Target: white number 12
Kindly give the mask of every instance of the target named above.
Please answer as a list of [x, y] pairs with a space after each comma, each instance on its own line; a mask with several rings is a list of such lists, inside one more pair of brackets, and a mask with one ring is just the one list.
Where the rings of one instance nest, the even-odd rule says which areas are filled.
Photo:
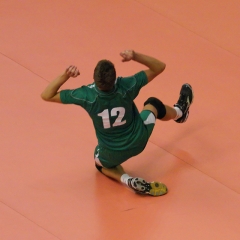
[[113, 123], [112, 127], [118, 126], [122, 125], [126, 123], [126, 120], [122, 121], [123, 118], [125, 114], [125, 108], [121, 107], [117, 107], [112, 109], [110, 114], [109, 116], [109, 111], [110, 110], [106, 109], [102, 112], [97, 115], [101, 117], [102, 117], [103, 125], [105, 129], [109, 128], [111, 127], [110, 122], [110, 117], [118, 116], [114, 123]]

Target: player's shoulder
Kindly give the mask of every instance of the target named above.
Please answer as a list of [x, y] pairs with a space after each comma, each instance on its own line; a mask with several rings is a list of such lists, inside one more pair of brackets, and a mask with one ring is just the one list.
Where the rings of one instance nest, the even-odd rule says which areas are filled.
[[71, 95], [76, 98], [80, 98], [83, 99], [89, 97], [90, 97], [96, 94], [95, 88], [95, 84], [93, 83], [94, 84], [82, 85], [81, 87], [74, 89], [71, 91]]
[[144, 85], [148, 83], [148, 79], [146, 74], [145, 71], [140, 71], [135, 74], [130, 76], [124, 77], [118, 77], [116, 81], [116, 85], [117, 84], [121, 86], [122, 85], [128, 87], [132, 87], [137, 84], [138, 86], [139, 84], [144, 86]]
[[92, 94], [96, 93], [95, 87], [95, 83], [90, 83], [92, 84], [83, 85], [80, 87], [75, 89], [74, 91], [77, 93], [82, 94], [86, 93], [87, 94], [94, 93]]

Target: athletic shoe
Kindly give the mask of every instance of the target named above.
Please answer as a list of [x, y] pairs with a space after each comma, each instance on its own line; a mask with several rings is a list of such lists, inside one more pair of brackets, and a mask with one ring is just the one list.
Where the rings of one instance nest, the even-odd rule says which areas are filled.
[[128, 184], [130, 188], [131, 188], [136, 192], [142, 194], [147, 194], [153, 196], [160, 196], [166, 194], [168, 191], [167, 187], [163, 183], [157, 182], [146, 182], [144, 179], [140, 178], [132, 178], [128, 180]]
[[181, 123], [185, 122], [187, 119], [188, 118], [190, 105], [192, 104], [193, 100], [194, 97], [193, 92], [191, 85], [186, 83], [187, 84], [183, 84], [180, 92], [180, 96], [177, 103], [173, 105], [175, 106], [173, 107], [177, 107], [182, 111], [183, 115], [179, 119], [175, 120], [176, 122]]

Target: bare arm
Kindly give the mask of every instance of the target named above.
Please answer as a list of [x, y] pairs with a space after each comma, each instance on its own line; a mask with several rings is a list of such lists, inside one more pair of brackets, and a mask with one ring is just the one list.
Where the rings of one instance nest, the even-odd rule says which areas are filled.
[[122, 61], [124, 62], [132, 60], [142, 64], [149, 68], [145, 71], [148, 79], [148, 82], [152, 81], [154, 78], [164, 71], [165, 67], [166, 67], [165, 63], [161, 62], [161, 61], [149, 56], [136, 52], [135, 52], [132, 50], [127, 50], [119, 54], [123, 57]]
[[69, 66], [65, 71], [65, 72], [60, 75], [51, 82], [50, 83], [42, 93], [41, 96], [42, 99], [46, 101], [52, 102], [56, 102], [61, 103], [60, 96], [60, 92], [58, 92], [59, 88], [71, 77], [76, 77], [81, 74], [80, 73], [76, 66]]

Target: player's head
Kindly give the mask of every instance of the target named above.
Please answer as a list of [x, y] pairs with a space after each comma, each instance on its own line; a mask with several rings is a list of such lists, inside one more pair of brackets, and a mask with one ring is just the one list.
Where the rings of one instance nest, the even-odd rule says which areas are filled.
[[99, 61], [94, 70], [94, 75], [93, 77], [96, 85], [100, 90], [104, 91], [108, 91], [112, 89], [114, 85], [116, 78], [116, 71], [114, 66], [113, 63], [107, 60], [103, 60]]

